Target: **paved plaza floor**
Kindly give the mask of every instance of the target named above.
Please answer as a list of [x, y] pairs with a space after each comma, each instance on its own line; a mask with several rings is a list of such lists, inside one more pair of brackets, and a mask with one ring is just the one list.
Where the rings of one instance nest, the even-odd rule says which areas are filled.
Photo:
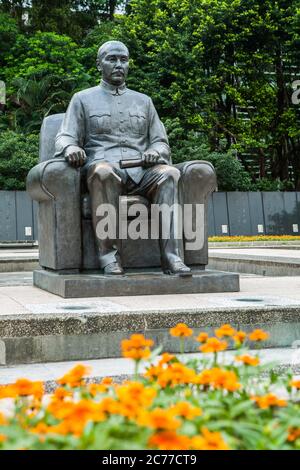
[[300, 277], [272, 277], [240, 274], [240, 292], [233, 293], [193, 294], [130, 296], [113, 297], [65, 299], [32, 286], [32, 272], [0, 274], [0, 315], [12, 315], [74, 312], [76, 306], [79, 314], [90, 307], [95, 312], [141, 311], [152, 310], [178, 309], [187, 310], [194, 308], [201, 309], [229, 307], [241, 307], [252, 306], [256, 303], [267, 305], [300, 305]]

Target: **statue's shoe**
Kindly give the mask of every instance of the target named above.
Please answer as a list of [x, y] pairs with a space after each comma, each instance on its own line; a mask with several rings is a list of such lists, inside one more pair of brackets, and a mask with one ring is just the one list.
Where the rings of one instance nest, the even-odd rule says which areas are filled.
[[104, 274], [107, 275], [123, 275], [124, 273], [124, 271], [120, 264], [117, 262], [113, 262], [104, 267]]
[[174, 260], [167, 260], [162, 264], [162, 268], [165, 274], [169, 274], [169, 275], [173, 274], [177, 274], [180, 276], [192, 276], [192, 272], [190, 268], [187, 266], [180, 260], [172, 261]]

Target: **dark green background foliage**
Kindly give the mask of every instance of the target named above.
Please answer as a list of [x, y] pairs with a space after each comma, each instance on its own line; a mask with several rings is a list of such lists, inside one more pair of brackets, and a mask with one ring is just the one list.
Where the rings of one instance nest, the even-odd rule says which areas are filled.
[[[43, 116], [64, 111], [73, 92], [96, 84], [100, 81], [95, 65], [97, 49], [102, 42], [111, 39], [121, 39], [128, 45], [131, 56], [131, 69], [127, 86], [151, 96], [168, 131], [174, 162], [195, 159], [207, 159], [216, 166], [220, 190], [300, 190], [300, 105], [292, 105], [292, 81], [300, 78], [300, 0], [133, 0], [129, 1], [81, 0], [31, 0], [0, 0], [0, 79], [5, 80], [8, 92], [7, 104], [0, 120], [1, 142], [10, 136], [5, 130], [17, 132], [22, 143], [26, 135], [38, 132]], [[2, 177], [1, 188], [7, 187]], [[1, 152], [1, 163], [6, 161]]]

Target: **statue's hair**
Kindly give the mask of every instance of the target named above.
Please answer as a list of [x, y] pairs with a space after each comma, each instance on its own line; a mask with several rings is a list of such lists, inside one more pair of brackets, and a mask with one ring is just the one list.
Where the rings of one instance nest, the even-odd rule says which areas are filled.
[[116, 47], [120, 46], [124, 47], [127, 51], [127, 52], [129, 56], [129, 52], [127, 46], [123, 43], [119, 41], [114, 41], [108, 41], [101, 45], [98, 51], [97, 59], [102, 59], [108, 52], [111, 47]]

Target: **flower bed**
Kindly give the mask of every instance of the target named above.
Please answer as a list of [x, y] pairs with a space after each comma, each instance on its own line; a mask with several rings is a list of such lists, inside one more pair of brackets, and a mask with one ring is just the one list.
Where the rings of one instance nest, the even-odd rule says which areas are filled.
[[256, 236], [213, 236], [208, 238], [209, 242], [255, 242], [274, 241], [283, 241], [281, 242], [290, 241], [300, 241], [300, 236], [286, 235], [260, 235]]
[[[154, 342], [140, 334], [135, 334], [121, 342], [123, 356], [135, 361], [135, 378], [120, 384], [114, 384], [110, 377], [97, 384], [87, 384], [84, 377], [90, 372], [86, 366], [78, 365], [57, 381], [58, 388], [50, 395], [44, 394], [43, 384], [22, 379], [13, 384], [0, 387], [0, 406], [5, 412], [0, 415], [0, 449], [102, 449], [106, 450], [123, 449], [194, 450], [300, 449], [300, 381], [294, 380], [289, 373], [280, 376], [274, 373], [272, 365], [261, 365], [259, 353], [250, 355], [248, 351], [249, 346], [257, 348], [269, 335], [260, 329], [247, 334], [242, 331], [237, 331], [230, 325], [224, 325], [215, 330], [214, 337], [202, 332], [195, 338], [193, 330], [184, 324], [179, 324], [170, 330], [170, 334], [178, 338], [183, 353], [186, 341], [198, 341], [202, 357], [189, 359], [166, 353], [159, 356], [159, 350], [151, 351]], [[224, 360], [223, 353], [229, 346], [235, 349], [230, 362]], [[145, 374], [139, 375], [139, 369], [142, 361], [148, 362]]]

